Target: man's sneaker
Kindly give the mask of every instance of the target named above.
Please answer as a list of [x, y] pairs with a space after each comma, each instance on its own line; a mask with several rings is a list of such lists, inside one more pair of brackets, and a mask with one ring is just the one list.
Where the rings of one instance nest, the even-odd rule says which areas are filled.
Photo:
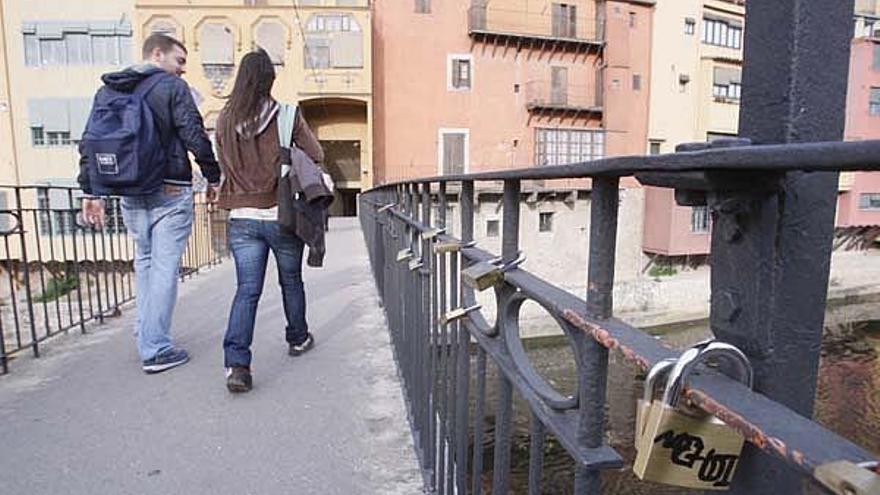
[[227, 389], [233, 393], [241, 393], [250, 391], [252, 388], [252, 376], [248, 367], [232, 367], [226, 369], [227, 383]]
[[309, 333], [304, 341], [298, 344], [290, 344], [289, 349], [289, 356], [298, 356], [306, 352], [311, 349], [314, 345], [314, 339], [311, 333]]
[[181, 365], [185, 363], [189, 360], [189, 355], [185, 350], [177, 348], [171, 348], [163, 352], [148, 360], [143, 361], [143, 371], [149, 374], [158, 373]]

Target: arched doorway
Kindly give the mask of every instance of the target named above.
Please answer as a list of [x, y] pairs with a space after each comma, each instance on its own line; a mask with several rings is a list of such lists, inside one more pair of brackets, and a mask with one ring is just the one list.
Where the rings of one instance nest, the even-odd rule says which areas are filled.
[[368, 139], [370, 139], [367, 123], [367, 102], [340, 98], [320, 98], [301, 101], [300, 106], [305, 117], [325, 151], [325, 168], [332, 177], [336, 185], [335, 200], [330, 209], [331, 216], [357, 216], [357, 197], [363, 187], [364, 170], [369, 170], [370, 166]]

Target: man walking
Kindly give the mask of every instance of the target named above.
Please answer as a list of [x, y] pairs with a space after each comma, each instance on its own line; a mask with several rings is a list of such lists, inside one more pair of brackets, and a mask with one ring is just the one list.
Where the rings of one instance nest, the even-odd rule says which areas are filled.
[[180, 78], [185, 70], [187, 51], [182, 43], [164, 34], [152, 34], [143, 43], [143, 63], [102, 77], [105, 85], [99, 90], [80, 145], [80, 170], [78, 181], [86, 194], [82, 204], [84, 221], [101, 228], [105, 219], [105, 203], [99, 196], [113, 194], [122, 196], [121, 207], [126, 228], [135, 241], [136, 303], [136, 326], [138, 350], [145, 373], [156, 373], [184, 364], [190, 358], [186, 351], [173, 345], [170, 335], [171, 321], [177, 295], [178, 267], [190, 233], [193, 220], [192, 171], [187, 152], [191, 152], [208, 182], [208, 201], [215, 200], [220, 179], [220, 169], [187, 83]]

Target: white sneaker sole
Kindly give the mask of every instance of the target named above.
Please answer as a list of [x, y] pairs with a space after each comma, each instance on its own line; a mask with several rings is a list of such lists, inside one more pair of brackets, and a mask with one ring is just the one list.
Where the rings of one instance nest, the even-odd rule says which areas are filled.
[[143, 370], [145, 373], [152, 374], [161, 372], [184, 364], [189, 361], [189, 357], [185, 358], [185, 359], [178, 361], [166, 363], [150, 365], [144, 365]]

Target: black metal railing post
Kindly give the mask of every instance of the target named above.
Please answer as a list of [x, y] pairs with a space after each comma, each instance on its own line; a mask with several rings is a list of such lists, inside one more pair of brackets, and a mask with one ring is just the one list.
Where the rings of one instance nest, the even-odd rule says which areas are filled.
[[[613, 290], [619, 197], [619, 179], [615, 177], [598, 177], [593, 180], [590, 207], [590, 235], [586, 301], [588, 314], [598, 319], [609, 319], [613, 310]], [[579, 414], [578, 441], [588, 448], [597, 448], [602, 445], [604, 436], [604, 412], [608, 367], [608, 350], [594, 340], [578, 336], [577, 343], [583, 350], [577, 355], [584, 356], [579, 375]], [[578, 465], [575, 477], [575, 494], [600, 494], [600, 471], [590, 470]]]
[[[717, 219], [712, 241], [712, 331], [721, 339], [743, 348], [755, 369], [755, 390], [811, 418], [815, 394], [834, 224], [838, 176], [836, 172], [788, 172], [778, 193], [721, 192], [710, 198]], [[770, 2], [750, 2], [746, 14], [743, 92], [740, 120], [740, 136], [758, 144], [840, 140], [843, 136], [853, 3], [830, 0], [781, 0]], [[794, 493], [802, 486], [800, 476], [783, 463], [763, 455], [754, 447], [746, 446], [730, 493], [744, 494]]]
[[[495, 411], [495, 440], [492, 495], [507, 495], [510, 488], [510, 465], [511, 453], [513, 384], [503, 373], [498, 375], [498, 394]], [[519, 213], [521, 183], [517, 180], [505, 180], [504, 185], [502, 213], [502, 263], [512, 263], [519, 255]], [[500, 290], [503, 294], [516, 290], [509, 287], [504, 287]], [[503, 340], [507, 338], [505, 332], [500, 332], [499, 338]], [[500, 320], [503, 308], [499, 307], [497, 312]], [[499, 299], [504, 300], [503, 296]]]

